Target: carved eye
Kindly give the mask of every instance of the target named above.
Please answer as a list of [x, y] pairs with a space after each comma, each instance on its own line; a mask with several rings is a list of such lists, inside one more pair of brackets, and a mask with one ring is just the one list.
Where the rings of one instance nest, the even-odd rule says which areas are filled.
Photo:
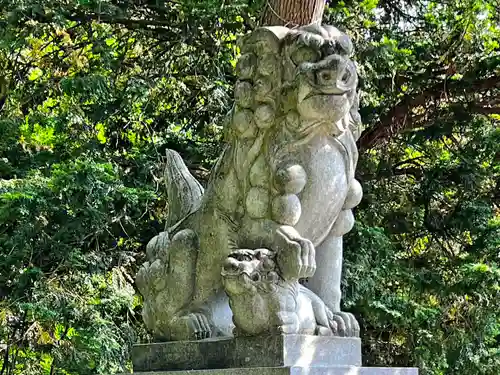
[[316, 79], [318, 84], [323, 85], [334, 85], [336, 82], [336, 72], [333, 70], [329, 69], [326, 69], [316, 72]]
[[239, 269], [239, 265], [237, 264], [233, 264], [235, 263], [231, 264], [230, 269], [232, 271], [238, 271]]
[[302, 47], [292, 52], [291, 56], [290, 56], [294, 64], [298, 66], [299, 65], [305, 62], [315, 62], [317, 61], [319, 57], [317, 52], [310, 48], [306, 47]]
[[259, 273], [255, 273], [251, 276], [251, 280], [255, 282], [259, 282], [261, 278]]

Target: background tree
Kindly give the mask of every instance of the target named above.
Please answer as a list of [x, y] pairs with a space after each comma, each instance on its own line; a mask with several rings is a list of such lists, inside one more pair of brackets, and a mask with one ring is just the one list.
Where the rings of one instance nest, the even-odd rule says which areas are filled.
[[[195, 175], [203, 181], [219, 151], [223, 119], [232, 104], [233, 69], [239, 51], [235, 40], [260, 22], [270, 16], [264, 1], [69, 0], [64, 2], [32, 0], [0, 0], [0, 374], [111, 374], [130, 366], [127, 349], [138, 340], [148, 340], [140, 319], [141, 297], [136, 293], [133, 280], [148, 240], [163, 229], [168, 206], [162, 185], [162, 156], [166, 147], [180, 151]], [[422, 374], [495, 374], [500, 367], [499, 338], [500, 169], [499, 12], [495, 1], [361, 1], [332, 2], [325, 8], [323, 23], [332, 23], [349, 32], [355, 44], [362, 94], [361, 112], [366, 129], [359, 143], [361, 154], [357, 178], [362, 182], [365, 196], [356, 213], [358, 224], [346, 240], [344, 307], [357, 315], [363, 325], [364, 361], [367, 365], [420, 366]], [[304, 8], [299, 17], [313, 17], [314, 8]]]
[[270, 0], [265, 3], [262, 19], [262, 25], [282, 25], [290, 27], [303, 25], [307, 25], [313, 23], [321, 23], [323, 16], [325, 5], [325, 0]]

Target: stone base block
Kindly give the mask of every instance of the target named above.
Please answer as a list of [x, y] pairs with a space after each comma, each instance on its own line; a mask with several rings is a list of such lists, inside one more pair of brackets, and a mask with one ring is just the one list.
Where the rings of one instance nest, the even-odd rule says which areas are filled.
[[180, 371], [139, 372], [138, 375], [418, 375], [418, 369], [414, 368], [394, 368], [372, 367], [338, 366], [333, 367], [271, 367], [261, 368], [257, 367], [251, 368], [223, 369], [199, 370], [190, 371], [186, 370]]
[[[224, 369], [231, 370], [218, 370], [214, 372], [200, 372], [200, 374], [237, 374], [241, 367], [249, 375], [267, 375], [267, 370], [277, 375], [281, 374], [286, 369], [276, 369], [281, 366], [289, 367], [287, 374], [298, 374], [299, 368], [307, 369], [312, 373], [317, 370], [311, 367], [352, 366], [361, 366], [361, 342], [359, 338], [326, 337], [302, 335], [276, 335], [274, 336], [245, 337], [191, 341], [144, 344], [136, 345], [132, 351], [132, 357], [134, 372], [159, 371], [167, 371], [163, 374], [171, 374], [168, 371], [191, 370]], [[331, 375], [344, 374], [348, 375], [369, 374], [366, 372], [332, 372]], [[387, 374], [397, 374], [392, 372]]]

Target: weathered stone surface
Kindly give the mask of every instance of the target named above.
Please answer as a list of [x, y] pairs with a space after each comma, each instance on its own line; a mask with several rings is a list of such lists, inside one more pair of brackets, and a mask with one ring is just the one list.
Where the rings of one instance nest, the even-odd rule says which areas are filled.
[[147, 372], [138, 372], [139, 375], [418, 375], [418, 369], [414, 368], [397, 368], [375, 367], [334, 366], [336, 367], [307, 368], [309, 367], [277, 367], [259, 368], [221, 369], [182, 371], [169, 371]]
[[248, 215], [252, 218], [264, 218], [268, 215], [269, 211], [269, 195], [268, 191], [264, 188], [252, 187], [249, 191], [246, 198], [246, 208]]
[[[346, 327], [342, 327], [336, 316], [317, 295], [300, 284], [297, 277], [283, 278], [284, 270], [279, 269], [276, 264], [277, 257], [275, 253], [266, 249], [239, 249], [230, 254], [224, 263], [221, 273], [225, 290], [229, 297], [231, 308], [233, 312], [233, 320], [237, 329], [235, 334], [254, 335], [277, 334], [304, 334], [324, 336], [359, 336], [359, 327], [355, 320], [352, 325], [353, 332], [346, 332]], [[291, 270], [291, 274], [299, 274], [301, 270]], [[281, 267], [286, 266], [283, 261]], [[310, 258], [315, 258], [313, 253]]]
[[[175, 200], [170, 205], [168, 234], [162, 234], [151, 242], [148, 260], [138, 274], [137, 284], [144, 297], [144, 320], [157, 338], [163, 340], [188, 340], [212, 338], [231, 335], [233, 324], [244, 334], [260, 334], [263, 330], [292, 334], [300, 333], [358, 336], [359, 327], [353, 315], [340, 310], [340, 285], [342, 265], [342, 237], [353, 225], [352, 208], [361, 200], [361, 187], [354, 177], [357, 160], [356, 140], [362, 130], [358, 110], [356, 68], [350, 57], [352, 46], [346, 34], [331, 26], [310, 25], [297, 28], [275, 27], [259, 28], [241, 40], [242, 57], [237, 67], [238, 80], [234, 88], [235, 102], [225, 129], [226, 146], [213, 170], [207, 188], [203, 191], [190, 175], [179, 156], [170, 150], [166, 156], [169, 161], [165, 176], [169, 198]], [[275, 280], [268, 284], [259, 281], [239, 297], [238, 309], [231, 312], [220, 268], [232, 252], [239, 250], [266, 249], [275, 256], [280, 283]], [[266, 293], [265, 285], [278, 287], [274, 293]], [[299, 286], [298, 279], [308, 278], [307, 287]], [[306, 307], [299, 315], [294, 305]], [[254, 308], [255, 301], [263, 302], [262, 306]], [[273, 318], [268, 322], [259, 312]], [[249, 278], [261, 276], [254, 272]]]
[[299, 165], [289, 165], [282, 167], [278, 168], [275, 174], [275, 184], [277, 189], [286, 194], [299, 194], [303, 189], [307, 181], [306, 173], [303, 168]]
[[300, 218], [301, 214], [301, 208], [300, 199], [294, 194], [287, 194], [274, 197], [272, 204], [272, 216], [273, 220], [281, 224], [286, 225], [292, 226], [296, 225]]
[[217, 369], [227, 369], [231, 368], [236, 371], [241, 368], [291, 366], [307, 367], [312, 366], [326, 367], [331, 366], [359, 366], [361, 362], [361, 346], [360, 339], [354, 338], [323, 337], [303, 335], [277, 335], [275, 336], [240, 337], [232, 339], [215, 339], [196, 341], [160, 343], [136, 345], [131, 352], [135, 371], [186, 370]]

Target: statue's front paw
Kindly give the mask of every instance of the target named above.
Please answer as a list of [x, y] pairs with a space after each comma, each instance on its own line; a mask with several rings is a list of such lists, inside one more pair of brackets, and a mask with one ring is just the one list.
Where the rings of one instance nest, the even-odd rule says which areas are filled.
[[186, 315], [175, 318], [172, 322], [171, 333], [171, 340], [176, 341], [199, 340], [206, 339], [212, 337], [212, 329], [208, 318], [202, 313], [198, 312], [194, 312]]
[[315, 253], [315, 248], [311, 241], [300, 236], [298, 232], [293, 227], [287, 226], [282, 226], [277, 231], [277, 238], [276, 249], [278, 254], [277, 259], [278, 265], [282, 274], [285, 279], [296, 278], [305, 278], [313, 276], [316, 270]]
[[333, 312], [330, 318], [330, 324], [333, 334], [333, 335], [343, 337], [359, 337], [360, 333], [360, 329], [359, 324], [353, 314], [345, 312]]

